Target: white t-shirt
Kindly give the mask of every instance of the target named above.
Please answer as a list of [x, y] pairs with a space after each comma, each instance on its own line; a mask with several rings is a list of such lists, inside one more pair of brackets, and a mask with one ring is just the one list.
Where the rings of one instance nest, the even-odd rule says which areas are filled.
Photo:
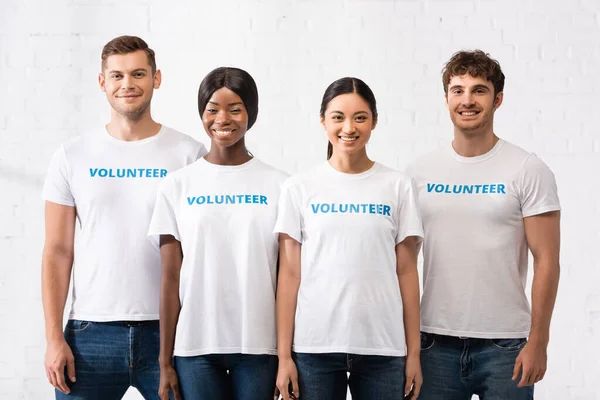
[[238, 166], [215, 165], [202, 159], [170, 175], [161, 183], [149, 231], [150, 235], [172, 235], [181, 243], [183, 254], [179, 293], [181, 305], [175, 338], [174, 355], [181, 356], [227, 353], [262, 354], [276, 354], [275, 298], [278, 251], [278, 236], [273, 232], [281, 186], [288, 175], [255, 159]]
[[530, 328], [530, 309], [525, 291], [528, 262], [528, 248], [525, 236], [523, 218], [560, 209], [555, 180], [551, 171], [538, 157], [500, 139], [488, 153], [475, 157], [460, 157], [450, 146], [420, 158], [407, 169], [407, 173], [415, 178], [418, 188], [418, 198], [425, 232], [424, 247], [424, 285], [421, 309], [423, 331], [436, 334], [480, 338], [518, 338], [528, 336]]
[[301, 262], [301, 280], [297, 300], [293, 349], [297, 352], [310, 353], [327, 353], [338, 352], [371, 355], [402, 356], [406, 354], [402, 303], [396, 271], [397, 266], [395, 246], [409, 236], [422, 237], [423, 233], [412, 182], [404, 174], [377, 163], [367, 171], [359, 174], [342, 174], [326, 162], [306, 172], [293, 176], [284, 183], [275, 231], [287, 234], [302, 245]]
[[146, 238], [159, 181], [169, 173], [191, 163], [206, 153], [204, 146], [190, 137], [167, 127], [163, 126], [157, 134], [144, 140], [128, 142], [116, 139], [109, 135], [105, 128], [73, 139], [62, 145], [54, 155], [50, 164], [42, 195], [43, 199], [55, 203], [76, 208], [77, 218], [81, 228], [75, 244], [75, 258], [73, 270], [72, 305], [69, 318], [101, 322], [125, 320], [155, 320], [159, 318], [159, 292], [161, 268], [158, 240]]

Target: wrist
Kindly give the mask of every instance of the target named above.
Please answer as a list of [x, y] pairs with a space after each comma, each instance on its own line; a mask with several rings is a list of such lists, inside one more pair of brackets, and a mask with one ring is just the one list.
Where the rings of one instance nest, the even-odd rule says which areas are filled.
[[420, 361], [420, 348], [419, 348], [415, 350], [413, 349], [409, 349], [407, 352], [406, 357], [407, 359], [411, 359], [418, 358]]
[[169, 368], [169, 367], [173, 367], [172, 359], [171, 357], [167, 358], [159, 357], [159, 365], [160, 369]]

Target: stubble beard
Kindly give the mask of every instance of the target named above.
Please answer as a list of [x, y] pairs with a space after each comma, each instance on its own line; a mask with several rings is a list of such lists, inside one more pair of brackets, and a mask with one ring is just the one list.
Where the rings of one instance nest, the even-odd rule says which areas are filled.
[[144, 103], [140, 105], [137, 109], [131, 110], [122, 109], [115, 104], [111, 104], [112, 108], [120, 115], [124, 118], [132, 122], [138, 122], [143, 116], [149, 108], [151, 102], [151, 98]]

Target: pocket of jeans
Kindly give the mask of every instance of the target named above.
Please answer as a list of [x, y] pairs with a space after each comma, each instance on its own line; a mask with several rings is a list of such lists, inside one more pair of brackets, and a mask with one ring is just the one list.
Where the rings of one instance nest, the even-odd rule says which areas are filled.
[[515, 339], [489, 339], [492, 346], [498, 349], [509, 351], [514, 351], [519, 350], [523, 348], [527, 342], [526, 338], [519, 338]]
[[76, 333], [80, 333], [88, 329], [92, 324], [90, 321], [74, 320], [68, 320], [65, 329], [70, 332]]
[[421, 351], [428, 350], [432, 348], [434, 346], [435, 342], [435, 335], [423, 332], [422, 332], [420, 333], [421, 347]]

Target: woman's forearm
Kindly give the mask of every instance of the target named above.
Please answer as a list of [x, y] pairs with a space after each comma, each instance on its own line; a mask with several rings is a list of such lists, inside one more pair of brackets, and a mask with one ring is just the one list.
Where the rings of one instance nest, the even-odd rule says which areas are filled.
[[180, 242], [170, 236], [165, 237], [161, 235], [161, 257], [163, 268], [161, 280], [160, 297], [160, 347], [159, 362], [161, 366], [171, 366], [175, 339], [176, 328], [181, 307], [179, 296], [180, 272], [183, 259]]

